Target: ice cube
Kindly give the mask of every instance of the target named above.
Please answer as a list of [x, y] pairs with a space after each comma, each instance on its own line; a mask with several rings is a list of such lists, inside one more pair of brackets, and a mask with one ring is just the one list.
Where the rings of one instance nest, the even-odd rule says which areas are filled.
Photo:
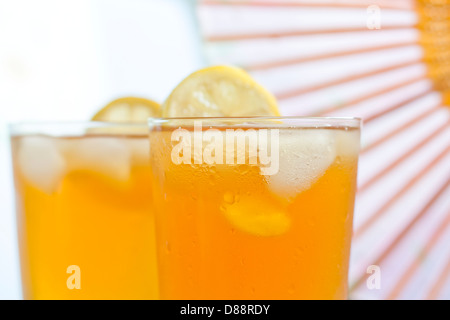
[[341, 130], [336, 130], [336, 152], [338, 156], [355, 158], [358, 156], [360, 149], [360, 132], [357, 130], [351, 130], [347, 131]]
[[58, 149], [52, 138], [40, 137], [24, 137], [19, 140], [18, 161], [20, 170], [24, 176], [32, 185], [49, 194], [50, 194], [56, 191], [66, 172], [66, 163], [64, 158]]
[[307, 189], [324, 174], [328, 167], [333, 163], [336, 156], [335, 135], [334, 130], [316, 129], [307, 129], [303, 130], [281, 130], [279, 139], [279, 171], [274, 175], [266, 176], [269, 188], [275, 195], [289, 200], [301, 192]]
[[131, 156], [132, 163], [135, 165], [148, 165], [150, 160], [149, 161], [150, 149], [150, 142], [148, 138], [128, 138], [127, 141]]
[[130, 171], [131, 153], [124, 140], [116, 137], [90, 137], [73, 141], [71, 148], [66, 150], [66, 156], [68, 160], [68, 170], [85, 170], [95, 172], [118, 181], [127, 181], [130, 176]]

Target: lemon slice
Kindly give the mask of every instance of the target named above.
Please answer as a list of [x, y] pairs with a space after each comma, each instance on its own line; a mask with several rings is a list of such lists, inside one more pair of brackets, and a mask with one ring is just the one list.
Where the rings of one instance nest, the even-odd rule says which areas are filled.
[[114, 123], [114, 125], [95, 128], [89, 128], [88, 133], [103, 134], [123, 134], [138, 135], [147, 134], [148, 130], [146, 122], [149, 117], [160, 117], [160, 105], [156, 102], [144, 98], [132, 97], [122, 97], [111, 102], [94, 115], [92, 119], [94, 121], [109, 122]]
[[278, 236], [284, 234], [289, 230], [291, 223], [290, 219], [282, 209], [267, 201], [255, 198], [241, 198], [240, 200], [232, 204], [228, 204], [226, 200], [222, 208], [223, 213], [230, 223], [237, 229], [253, 235], [262, 236]]
[[138, 123], [145, 123], [149, 117], [160, 117], [160, 105], [156, 102], [144, 98], [132, 97], [125, 97], [114, 100], [95, 114], [92, 120], [97, 121], [117, 122]]
[[183, 80], [172, 92], [163, 105], [162, 117], [237, 117], [260, 116], [280, 116], [275, 97], [254, 80], [248, 73], [241, 69], [235, 67], [225, 66], [214, 66], [205, 68], [193, 73]]

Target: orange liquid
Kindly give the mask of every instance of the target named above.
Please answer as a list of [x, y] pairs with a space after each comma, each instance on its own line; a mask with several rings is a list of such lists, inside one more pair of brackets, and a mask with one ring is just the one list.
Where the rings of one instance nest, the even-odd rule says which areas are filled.
[[[42, 189], [36, 179], [29, 179], [30, 171], [24, 170], [22, 162], [30, 160], [20, 158], [27, 154], [20, 148], [27, 148], [23, 141], [29, 137], [15, 137], [13, 141], [13, 149], [20, 250], [24, 299], [158, 299], [153, 222], [150, 177], [150, 168], [147, 161], [134, 161], [132, 149], [125, 176], [119, 179], [97, 169], [108, 163], [102, 164], [106, 159], [99, 159], [97, 164], [91, 165], [85, 160], [83, 164], [73, 165], [62, 174], [52, 190]], [[56, 150], [67, 164], [78, 162], [82, 149], [78, 150], [76, 145], [92, 139], [87, 136], [78, 138], [43, 138], [56, 145]], [[101, 138], [100, 146], [110, 142], [127, 146], [130, 139], [141, 144], [146, 152], [145, 147], [148, 143], [148, 137], [134, 138], [111, 136]], [[74, 272], [66, 269], [74, 264], [79, 267], [79, 289], [68, 286], [68, 282], [75, 284], [69, 278]], [[95, 155], [102, 156], [102, 150], [96, 147], [97, 151], [89, 160], [96, 162]], [[62, 151], [71, 148], [72, 152]]]
[[[152, 167], [155, 173], [154, 192], [157, 210], [156, 217], [157, 250], [159, 267], [160, 293], [162, 299], [347, 299], [347, 277], [351, 239], [357, 165], [357, 153], [353, 155], [338, 152], [331, 164], [308, 188], [288, 198], [272, 191], [266, 178], [261, 175], [258, 166], [246, 164], [236, 166], [224, 165], [204, 165], [174, 164], [169, 156], [174, 143], [170, 142], [170, 133], [163, 130], [151, 133]], [[354, 143], [359, 145], [359, 132], [348, 133], [355, 136]], [[331, 130], [344, 135], [345, 130]], [[291, 169], [281, 166], [279, 171]], [[280, 138], [280, 146], [284, 143]]]

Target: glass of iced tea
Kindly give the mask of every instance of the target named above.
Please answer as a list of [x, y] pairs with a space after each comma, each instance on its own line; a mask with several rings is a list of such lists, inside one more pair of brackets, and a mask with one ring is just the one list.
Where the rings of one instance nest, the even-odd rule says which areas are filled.
[[360, 135], [360, 120], [353, 118], [252, 117], [248, 118], [168, 118], [150, 119], [150, 153], [155, 211], [156, 248], [158, 259], [160, 298], [165, 299], [346, 299], [349, 260]]
[[12, 147], [23, 293], [26, 299], [158, 299], [151, 186], [150, 179], [148, 129], [146, 124], [119, 124], [96, 122], [79, 123], [54, 123], [16, 124], [10, 126]]

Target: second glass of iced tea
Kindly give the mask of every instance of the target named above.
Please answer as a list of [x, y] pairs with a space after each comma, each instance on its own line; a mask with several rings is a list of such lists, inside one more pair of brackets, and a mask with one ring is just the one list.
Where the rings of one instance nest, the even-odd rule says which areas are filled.
[[347, 299], [347, 281], [360, 135], [360, 120], [351, 118], [315, 118], [285, 117], [257, 118], [172, 118], [150, 119], [151, 168], [153, 172], [153, 187], [160, 293], [161, 299]]
[[17, 124], [11, 126], [12, 146], [23, 292], [24, 299], [158, 299], [153, 222], [153, 217], [149, 159], [148, 129], [146, 124], [120, 124], [96, 122], [78, 123], [43, 123]]

